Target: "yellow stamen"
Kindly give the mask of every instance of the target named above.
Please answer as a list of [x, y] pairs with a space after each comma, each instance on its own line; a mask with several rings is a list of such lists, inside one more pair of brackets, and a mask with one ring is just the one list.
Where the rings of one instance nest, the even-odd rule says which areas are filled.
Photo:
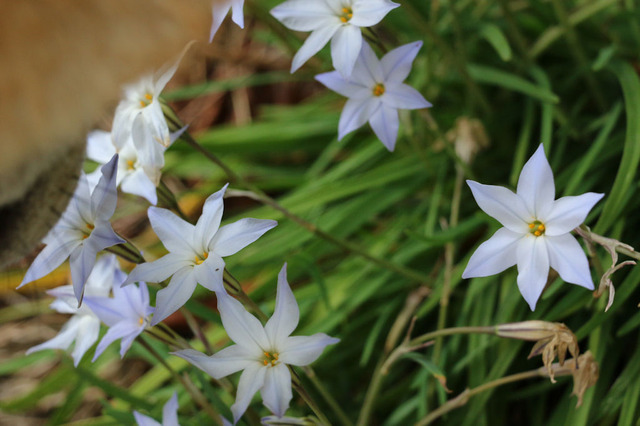
[[199, 265], [203, 263], [208, 257], [208, 253], [206, 251], [201, 257], [197, 256], [195, 256], [195, 261], [196, 265]]
[[385, 92], [385, 87], [382, 83], [378, 83], [374, 86], [373, 91], [373, 95], [377, 97], [382, 96]]
[[265, 360], [263, 360], [263, 364], [266, 366], [270, 365], [269, 364], [269, 360], [268, 362], [265, 358]]
[[91, 230], [95, 229], [95, 226], [92, 224], [87, 224], [87, 227]]
[[535, 226], [535, 224], [533, 223], [531, 223], [527, 226], [531, 229], [533, 229]]
[[144, 320], [141, 316], [139, 319], [139, 325], [142, 325], [144, 322]]
[[133, 160], [129, 160], [126, 162], [128, 169], [133, 169], [134, 167], [134, 162]]
[[344, 14], [350, 13], [350, 9], [345, 7], [344, 8], [343, 6], [342, 11]]
[[540, 231], [544, 231], [545, 230], [545, 226], [542, 224], [541, 223], [538, 227], [539, 232]]
[[534, 220], [534, 221], [528, 224], [529, 230], [530, 228], [530, 233], [537, 237], [538, 237], [544, 234], [546, 229], [545, 225], [540, 221], [538, 220]]
[[279, 355], [278, 353], [274, 353], [273, 356], [274, 359], [277, 360], [279, 359]]
[[540, 236], [541, 234], [541, 232], [536, 230], [533, 234], [536, 236]]
[[346, 17], [342, 16], [341, 15], [340, 20], [341, 22], [346, 23], [348, 22], [348, 19]]
[[353, 13], [352, 9], [347, 7], [343, 7], [341, 10], [341, 14], [339, 18], [342, 23], [346, 23], [353, 17]]
[[143, 101], [141, 99], [140, 104], [140, 106], [143, 108], [147, 106], [147, 104]]
[[151, 94], [147, 93], [143, 96], [148, 100], [151, 101], [153, 100], [153, 96]]

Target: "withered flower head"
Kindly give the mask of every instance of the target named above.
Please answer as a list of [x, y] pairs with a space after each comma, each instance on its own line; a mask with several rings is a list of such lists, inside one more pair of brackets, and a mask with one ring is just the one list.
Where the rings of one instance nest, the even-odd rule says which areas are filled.
[[552, 368], [552, 363], [557, 355], [560, 366], [563, 366], [567, 350], [575, 359], [579, 354], [579, 349], [576, 337], [570, 329], [561, 323], [555, 323], [543, 321], [534, 320], [515, 323], [503, 324], [496, 327], [498, 336], [509, 338], [531, 341], [536, 341], [528, 357], [529, 358], [541, 354], [544, 365], [552, 382], [555, 383], [554, 372]]
[[[559, 363], [555, 363], [551, 366], [553, 373], [559, 376], [563, 376], [571, 374], [573, 376], [574, 384], [572, 395], [576, 395], [577, 400], [576, 409], [582, 405], [584, 394], [588, 388], [596, 384], [599, 376], [599, 367], [597, 362], [591, 352], [588, 351], [577, 358], [578, 361], [576, 366], [575, 358], [567, 360], [563, 367]], [[543, 371], [542, 374], [548, 374], [548, 371]]]

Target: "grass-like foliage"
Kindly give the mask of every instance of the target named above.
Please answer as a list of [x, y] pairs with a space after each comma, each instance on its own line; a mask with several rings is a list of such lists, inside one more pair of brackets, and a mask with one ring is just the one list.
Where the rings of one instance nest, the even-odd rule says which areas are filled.
[[[249, 297], [268, 317], [273, 313], [278, 270], [288, 262], [288, 278], [300, 308], [300, 323], [294, 334], [308, 336], [320, 332], [339, 338], [311, 368], [294, 368], [294, 397], [286, 416], [317, 416], [333, 424], [383, 425], [440, 424], [468, 426], [523, 425], [635, 425], [640, 415], [640, 267], [627, 266], [605, 276], [616, 292], [609, 307], [610, 287], [599, 283], [613, 262], [608, 247], [624, 261], [640, 255], [603, 237], [640, 247], [640, 188], [637, 175], [640, 159], [640, 10], [633, 0], [461, 0], [404, 0], [376, 26], [362, 31], [379, 57], [398, 46], [417, 41], [424, 42], [406, 82], [422, 94], [434, 107], [400, 112], [400, 129], [394, 153], [387, 151], [367, 125], [337, 141], [338, 118], [346, 98], [324, 89], [313, 76], [332, 70], [328, 46], [293, 75], [289, 74], [290, 59], [308, 34], [291, 32], [268, 14], [279, 0], [252, 0], [245, 5], [245, 30], [227, 29], [213, 41], [213, 66], [238, 66], [250, 72], [167, 90], [164, 99], [181, 115], [199, 100], [212, 98], [236, 123], [220, 114], [219, 124], [191, 128], [167, 150], [159, 199], [162, 207], [173, 208], [171, 190], [188, 218], [195, 224], [203, 199], [229, 182], [223, 225], [245, 217], [278, 220], [278, 226], [241, 251], [225, 259], [226, 267]], [[19, 417], [36, 411], [55, 424], [76, 420], [91, 388], [99, 389], [102, 408], [83, 416], [98, 416], [73, 424], [104, 425], [133, 423], [133, 409], [160, 420], [163, 405], [177, 390], [181, 424], [209, 424], [214, 411], [229, 419], [239, 375], [217, 380], [169, 353], [177, 348], [162, 341], [190, 340], [194, 348], [211, 354], [230, 344], [209, 291], [199, 286], [182, 312], [193, 332], [186, 325], [177, 338], [166, 328], [141, 335], [121, 362], [114, 344], [93, 364], [87, 355], [77, 368], [64, 352], [15, 353], [0, 366], [3, 380], [50, 365], [30, 392], [13, 394], [0, 403], [1, 410]], [[464, 179], [515, 189], [522, 167], [542, 142], [555, 178], [556, 198], [592, 192], [605, 193], [576, 235], [586, 251], [597, 294], [563, 281], [553, 269], [534, 312], [518, 292], [516, 267], [489, 277], [461, 279], [472, 253], [502, 225], [479, 209]], [[152, 233], [144, 216], [148, 204], [141, 198], [121, 195], [115, 224], [151, 261], [167, 253]], [[47, 310], [44, 302], [32, 300], [0, 309], [0, 322], [9, 325]], [[268, 412], [257, 395], [239, 424], [257, 424]], [[496, 325], [535, 320], [526, 324], [534, 328], [542, 321], [565, 324], [538, 331], [492, 328]], [[129, 372], [114, 382], [114, 368]], [[160, 286], [149, 284], [152, 300]], [[584, 356], [576, 371], [575, 356]], [[224, 41], [232, 35], [243, 41]]]

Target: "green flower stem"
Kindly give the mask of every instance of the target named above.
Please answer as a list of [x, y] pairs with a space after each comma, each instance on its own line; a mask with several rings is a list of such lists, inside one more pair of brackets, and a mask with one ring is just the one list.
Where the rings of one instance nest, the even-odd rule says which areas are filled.
[[376, 366], [356, 425], [359, 426], [365, 426], [369, 425], [374, 405], [381, 388], [384, 378], [387, 374], [392, 364], [397, 360], [405, 353], [419, 349], [425, 346], [425, 342], [441, 337], [458, 334], [496, 334], [496, 327], [492, 326], [477, 326], [475, 327], [457, 327], [438, 330], [422, 335], [410, 340], [406, 340], [386, 357], [382, 357], [378, 362]]
[[[286, 217], [299, 225], [318, 237], [323, 239], [347, 251], [358, 255], [379, 266], [397, 273], [412, 281], [423, 283], [427, 282], [428, 276], [418, 271], [396, 264], [385, 259], [372, 255], [356, 245], [345, 240], [334, 236], [320, 229], [315, 225], [294, 214], [282, 206], [256, 186], [248, 182], [238, 175], [214, 154], [203, 147], [192, 137], [186, 132], [182, 134], [181, 139], [193, 148], [204, 155], [208, 159], [220, 167], [232, 182], [245, 188], [251, 191], [260, 202], [280, 212]], [[167, 117], [168, 120], [172, 120], [172, 117]], [[174, 126], [180, 124], [173, 122]]]
[[145, 349], [170, 372], [174, 379], [181, 383], [187, 392], [191, 395], [193, 399], [209, 416], [215, 423], [222, 426], [223, 424], [222, 418], [208, 402], [206, 398], [191, 381], [187, 374], [183, 376], [177, 373], [163, 358], [156, 350], [143, 339], [138, 340]]
[[184, 307], [179, 310], [183, 315], [189, 327], [193, 333], [202, 343], [205, 349], [207, 355], [211, 355], [214, 352], [200, 325], [193, 315]]
[[425, 426], [447, 413], [466, 404], [471, 397], [490, 389], [506, 384], [538, 377], [548, 377], [544, 374], [543, 369], [538, 369], [506, 376], [484, 384], [472, 389], [467, 389], [456, 397], [448, 401], [437, 409], [431, 412], [421, 420], [414, 426]]
[[346, 414], [337, 402], [319, 379], [311, 367], [306, 366], [301, 368], [305, 373], [307, 377], [311, 382], [326, 402], [331, 408], [338, 418], [339, 422], [344, 426], [352, 426], [353, 424]]
[[136, 264], [140, 264], [145, 262], [144, 258], [136, 247], [127, 239], [121, 235], [117, 234], [118, 236], [126, 241], [124, 244], [120, 244], [104, 249], [107, 251], [117, 255], [130, 262]]
[[321, 423], [325, 425], [330, 426], [331, 424], [322, 411], [313, 399], [307, 392], [304, 388], [301, 382], [299, 377], [295, 371], [291, 366], [288, 366], [291, 373], [292, 382], [292, 386], [312, 410], [321, 422]]
[[171, 190], [167, 186], [164, 181], [161, 180], [157, 188], [157, 192], [159, 196], [165, 205], [170, 208], [174, 210], [183, 220], [188, 221], [187, 217], [180, 207], [175, 196]]

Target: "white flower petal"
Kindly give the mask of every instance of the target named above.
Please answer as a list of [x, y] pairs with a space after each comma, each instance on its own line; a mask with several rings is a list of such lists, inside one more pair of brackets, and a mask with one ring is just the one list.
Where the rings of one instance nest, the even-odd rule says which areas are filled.
[[92, 160], [103, 164], [108, 162], [116, 153], [116, 149], [112, 142], [111, 134], [112, 133], [100, 130], [96, 130], [89, 133], [87, 137], [87, 157]]
[[194, 266], [194, 271], [197, 282], [209, 290], [216, 292], [224, 292], [223, 273], [224, 273], [225, 263], [223, 259], [215, 253], [213, 251], [202, 264]]
[[94, 362], [104, 351], [109, 345], [115, 341], [131, 334], [132, 330], [132, 324], [122, 321], [110, 327], [96, 348], [95, 353], [92, 362]]
[[93, 246], [85, 243], [81, 246], [77, 247], [70, 255], [69, 261], [73, 287], [76, 298], [78, 300], [79, 306], [82, 302], [84, 291], [86, 281], [92, 270], [96, 260], [97, 252]]
[[75, 345], [72, 353], [72, 357], [74, 361], [74, 366], [77, 367], [83, 356], [88, 350], [97, 340], [99, 336], [100, 322], [97, 318], [85, 315], [80, 318], [80, 323], [75, 341]]
[[467, 182], [479, 207], [486, 213], [497, 220], [504, 226], [515, 232], [522, 233], [529, 233], [528, 223], [535, 220], [529, 213], [521, 198], [506, 188], [498, 186], [481, 184], [475, 181], [467, 180]]
[[228, 13], [231, 6], [230, 1], [227, 0], [223, 1], [218, 1], [213, 3], [212, 10], [212, 25], [210, 31], [210, 35], [209, 42], [213, 42], [212, 41], [215, 35], [219, 29], [224, 19]]
[[248, 218], [244, 218], [233, 223], [221, 227], [209, 244], [210, 250], [222, 257], [232, 255], [255, 241], [265, 233], [277, 225], [277, 221]]
[[333, 25], [325, 25], [313, 31], [305, 41], [292, 60], [291, 73], [293, 73], [303, 65], [308, 60], [327, 44], [327, 43], [341, 26], [341, 25], [337, 23]]
[[[92, 193], [97, 195], [96, 191], [97, 185], [95, 189], [90, 190], [89, 184], [85, 173], [81, 171], [77, 186], [71, 202], [69, 206], [62, 217], [61, 222], [68, 222], [68, 224], [76, 228], [83, 227], [88, 223], [93, 223], [94, 216], [92, 212]], [[101, 176], [98, 182], [103, 181], [105, 177]], [[103, 190], [104, 188], [106, 184], [103, 184]]]
[[244, 19], [243, 10], [244, 0], [232, 0], [232, 21], [241, 28], [244, 28]]
[[212, 356], [208, 356], [192, 349], [181, 350], [173, 353], [173, 354], [182, 358], [203, 371], [215, 379], [220, 379], [248, 367], [249, 365], [258, 363], [255, 355], [247, 352], [245, 348], [237, 345], [233, 345], [219, 351]]
[[195, 226], [194, 235], [199, 243], [197, 248], [202, 249], [203, 251], [210, 247], [210, 242], [218, 231], [222, 217], [224, 208], [223, 203], [223, 197], [228, 185], [227, 183], [223, 188], [208, 197], [205, 202], [203, 208], [202, 213]]
[[349, 24], [361, 27], [369, 27], [377, 24], [393, 9], [400, 6], [399, 4], [386, 0], [355, 0], [352, 7], [353, 13], [353, 17], [350, 19]]
[[384, 74], [380, 62], [375, 53], [367, 42], [363, 42], [358, 59], [351, 75], [351, 80], [356, 79], [362, 82], [362, 84], [372, 89], [378, 83], [384, 83]]
[[256, 392], [261, 389], [264, 383], [266, 371], [266, 367], [256, 362], [247, 366], [243, 372], [240, 378], [237, 390], [236, 399], [235, 403], [230, 407], [234, 417], [234, 424], [237, 423], [246, 410]]
[[262, 325], [258, 319], [245, 310], [242, 304], [224, 292], [217, 292], [218, 307], [223, 325], [229, 336], [235, 343], [241, 346], [251, 353], [255, 353], [258, 347], [262, 351], [269, 349], [269, 341]]
[[347, 100], [340, 117], [338, 132], [338, 139], [340, 140], [349, 133], [357, 129], [366, 123], [376, 110], [381, 107], [381, 102], [379, 98], [370, 97], [372, 98], [352, 98]]
[[501, 272], [517, 263], [516, 251], [517, 243], [525, 235], [514, 232], [505, 227], [496, 231], [491, 238], [480, 245], [472, 255], [467, 266], [462, 274], [462, 278], [466, 279], [474, 277], [484, 277], [493, 275]]
[[305, 366], [310, 364], [316, 360], [322, 353], [325, 347], [329, 345], [338, 343], [341, 340], [329, 336], [323, 333], [318, 333], [311, 336], [295, 336], [287, 338], [280, 349], [279, 356], [280, 362], [290, 365], [301, 366]]
[[286, 273], [287, 264], [285, 263], [280, 272], [278, 278], [276, 301], [274, 313], [265, 326], [265, 331], [273, 348], [279, 348], [287, 337], [294, 331], [298, 324], [299, 320], [299, 310], [297, 302], [287, 281], [287, 271]]
[[389, 151], [393, 152], [395, 148], [399, 127], [399, 122], [398, 113], [396, 109], [387, 105], [383, 102], [380, 107], [381, 108], [376, 109], [369, 119], [369, 123], [377, 136]]
[[81, 246], [81, 240], [72, 239], [62, 240], [57, 243], [52, 238], [50, 243], [39, 253], [27, 271], [21, 283], [17, 288], [20, 288], [28, 283], [34, 281], [47, 275], [63, 263], [77, 247]]
[[138, 265], [129, 275], [123, 285], [127, 285], [134, 282], [143, 281], [157, 283], [161, 282], [180, 270], [184, 268], [191, 269], [192, 265], [191, 261], [172, 253], [170, 253], [155, 261]]
[[331, 40], [331, 53], [333, 66], [340, 74], [346, 77], [350, 76], [354, 68], [355, 63], [357, 59], [363, 43], [362, 36], [360, 28], [352, 25], [343, 25], [336, 31]]
[[122, 306], [120, 306], [120, 301], [114, 298], [102, 297], [95, 297], [87, 296], [84, 301], [94, 314], [104, 323], [110, 328], [122, 320]]
[[156, 187], [152, 181], [149, 178], [143, 169], [137, 169], [123, 180], [121, 184], [121, 188], [123, 192], [140, 196], [148, 200], [153, 205], [157, 205], [157, 198]]
[[291, 376], [288, 367], [282, 363], [278, 363], [277, 365], [266, 368], [266, 372], [264, 384], [261, 390], [262, 399], [264, 404], [271, 412], [280, 417], [284, 415], [289, 406], [292, 397]]
[[175, 391], [172, 396], [167, 403], [163, 406], [163, 426], [179, 426], [177, 412], [179, 408], [178, 401], [177, 393]]
[[565, 281], [571, 283], [584, 287], [590, 290], [594, 290], [594, 284], [591, 275], [587, 258], [582, 248], [576, 239], [570, 234], [555, 236], [545, 236], [549, 253], [550, 266], [559, 273], [560, 277]]
[[199, 253], [193, 243], [195, 239], [194, 230], [194, 226], [178, 217], [169, 210], [155, 207], [148, 208], [148, 216], [153, 229], [164, 245], [169, 251], [190, 256]]
[[195, 275], [192, 268], [183, 268], [174, 274], [168, 286], [157, 293], [156, 300], [156, 309], [151, 324], [153, 326], [159, 323], [184, 305], [189, 299], [193, 293], [197, 284]]
[[385, 86], [385, 92], [381, 98], [383, 103], [395, 109], [416, 109], [427, 108], [432, 106], [416, 89], [404, 84], [397, 85], [389, 85]]
[[547, 216], [552, 207], [555, 196], [555, 190], [553, 173], [545, 155], [543, 146], [541, 143], [537, 150], [524, 166], [519, 177], [517, 188], [517, 194], [524, 202], [531, 215], [536, 219]]
[[163, 426], [155, 420], [151, 418], [136, 411], [132, 411], [136, 422], [138, 426]]
[[394, 49], [387, 53], [380, 61], [385, 83], [394, 82], [399, 83], [404, 81], [408, 76], [411, 70], [413, 62], [418, 52], [422, 46], [422, 41], [412, 42]]
[[113, 214], [115, 210], [117, 202], [116, 181], [118, 158], [117, 154], [107, 163], [100, 168], [103, 175], [94, 189], [91, 195], [91, 224], [97, 218], [108, 220]]
[[578, 196], [571, 196], [563, 197], [555, 201], [546, 218], [541, 219], [546, 226], [545, 234], [549, 236], [558, 236], [569, 232], [583, 223], [589, 212], [593, 207], [605, 194], [593, 193], [589, 192]]
[[110, 223], [106, 220], [98, 219], [95, 223], [95, 227], [87, 239], [84, 240], [84, 245], [92, 247], [96, 254], [103, 249], [119, 244], [125, 243], [126, 241], [116, 234], [113, 230]]
[[517, 284], [522, 295], [534, 312], [536, 304], [546, 285], [549, 271], [549, 256], [545, 237], [537, 237], [530, 234], [519, 240], [517, 251], [517, 265], [518, 269]]
[[361, 98], [370, 97], [372, 93], [370, 89], [362, 85], [344, 78], [337, 71], [333, 71], [316, 75], [315, 79], [327, 87], [343, 96], [351, 98]]
[[272, 16], [288, 28], [295, 31], [313, 31], [320, 28], [328, 23], [335, 24], [339, 22], [338, 18], [328, 5], [323, 1], [295, 0], [289, 0], [273, 8], [270, 12]]
[[57, 335], [51, 339], [40, 344], [30, 348], [26, 351], [26, 355], [39, 351], [47, 349], [60, 349], [64, 350], [68, 349], [75, 339], [81, 322], [79, 317], [74, 316], [68, 321], [64, 325]]

